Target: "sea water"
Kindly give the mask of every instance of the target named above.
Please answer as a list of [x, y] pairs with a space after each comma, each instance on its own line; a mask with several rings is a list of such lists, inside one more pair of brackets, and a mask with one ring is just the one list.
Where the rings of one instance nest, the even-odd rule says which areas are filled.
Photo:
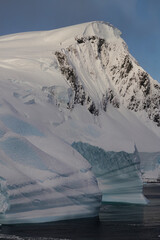
[[19, 225], [15, 225], [1, 226], [0, 233], [0, 239], [33, 240], [100, 240], [156, 240], [160, 239], [160, 184], [145, 184], [144, 187], [144, 192], [145, 196], [149, 199], [148, 205], [129, 204], [117, 203], [106, 203], [101, 206], [99, 217], [95, 218], [82, 219], [76, 220], [62, 221], [51, 223], [39, 224]]

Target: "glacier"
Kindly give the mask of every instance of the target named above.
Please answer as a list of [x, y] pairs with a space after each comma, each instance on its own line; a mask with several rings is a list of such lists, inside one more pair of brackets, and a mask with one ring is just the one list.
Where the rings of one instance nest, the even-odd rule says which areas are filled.
[[[117, 201], [146, 203], [142, 193], [142, 182], [139, 170], [140, 165], [144, 181], [154, 178], [155, 182], [159, 177], [159, 156], [160, 144], [159, 110], [160, 88], [159, 83], [143, 70], [129, 52], [126, 44], [121, 37], [121, 32], [108, 23], [100, 22], [91, 22], [56, 30], [14, 34], [0, 37], [0, 224], [6, 224], [53, 221], [74, 218], [98, 216], [101, 201]], [[73, 143], [78, 143], [77, 149], [72, 148]], [[134, 148], [136, 143], [140, 158]], [[111, 171], [110, 167], [115, 167]]]
[[84, 158], [88, 160], [92, 167], [92, 170], [96, 177], [97, 178], [99, 187], [102, 192], [102, 202], [124, 202], [144, 204], [148, 202], [147, 201], [143, 194], [143, 184], [141, 176], [140, 167], [140, 159], [136, 147], [134, 153], [128, 153], [123, 151], [119, 152], [109, 151], [107, 152], [102, 149], [98, 147], [93, 146], [89, 144], [80, 142], [73, 142], [72, 147], [76, 149]]

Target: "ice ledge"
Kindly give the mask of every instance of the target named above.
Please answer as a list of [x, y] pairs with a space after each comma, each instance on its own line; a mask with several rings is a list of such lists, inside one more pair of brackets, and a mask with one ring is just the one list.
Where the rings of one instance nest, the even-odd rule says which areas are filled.
[[[67, 206], [56, 208], [57, 209], [54, 208], [34, 210], [25, 212], [20, 212], [9, 214], [5, 214], [5, 216], [1, 217], [0, 222], [1, 220], [1, 224], [13, 224], [32, 223], [38, 223], [51, 222], [56, 221], [73, 219], [82, 218], [95, 217], [99, 214], [96, 213], [99, 211], [95, 211], [94, 213], [93, 209], [92, 209], [88, 207], [88, 209], [82, 205], [76, 206]], [[68, 213], [68, 214], [65, 213], [69, 212]]]
[[106, 152], [105, 150], [98, 147], [93, 146], [87, 143], [79, 142], [73, 142], [72, 147], [76, 149], [84, 158], [88, 160], [92, 167], [92, 170], [95, 175], [97, 179], [99, 188], [102, 192], [102, 202], [120, 202], [140, 204], [146, 204], [147, 200], [142, 193], [143, 185], [139, 169], [140, 165], [140, 160], [139, 155], [137, 149], [132, 153], [128, 153], [123, 151], [119, 152], [109, 151]]

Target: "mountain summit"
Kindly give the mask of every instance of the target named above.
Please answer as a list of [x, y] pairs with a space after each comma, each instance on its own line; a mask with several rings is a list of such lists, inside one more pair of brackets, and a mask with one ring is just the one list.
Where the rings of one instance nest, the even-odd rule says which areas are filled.
[[[121, 32], [108, 23], [100, 22], [92, 22], [47, 32], [27, 33], [7, 36], [0, 39], [1, 48], [1, 62], [2, 66], [11, 67], [15, 64], [23, 71], [28, 65], [32, 68], [38, 67], [38, 62], [41, 71], [54, 74], [61, 72], [62, 77], [65, 81], [64, 85], [68, 85], [71, 89], [73, 97], [68, 104], [70, 108], [75, 104], [85, 105], [92, 114], [98, 115], [100, 110], [107, 110], [107, 104], [111, 104], [116, 108], [123, 106], [131, 111], [140, 113], [152, 121], [159, 127], [160, 125], [160, 85], [157, 81], [153, 80], [149, 74], [142, 69], [134, 58], [130, 54], [126, 44], [120, 36]], [[55, 78], [53, 76], [53, 86], [55, 83]], [[52, 92], [52, 87], [47, 90]]]

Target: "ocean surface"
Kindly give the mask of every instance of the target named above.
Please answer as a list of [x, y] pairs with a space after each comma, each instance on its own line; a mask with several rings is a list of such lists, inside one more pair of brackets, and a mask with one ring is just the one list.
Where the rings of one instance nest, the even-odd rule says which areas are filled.
[[55, 222], [54, 223], [38, 224], [1, 226], [0, 231], [0, 239], [5, 240], [3, 239], [28, 240], [95, 240], [156, 240], [160, 239], [160, 184], [146, 184], [144, 187], [144, 193], [149, 201], [148, 205], [122, 204], [123, 203], [112, 204], [114, 203], [103, 204], [101, 208], [99, 218], [74, 220]]

